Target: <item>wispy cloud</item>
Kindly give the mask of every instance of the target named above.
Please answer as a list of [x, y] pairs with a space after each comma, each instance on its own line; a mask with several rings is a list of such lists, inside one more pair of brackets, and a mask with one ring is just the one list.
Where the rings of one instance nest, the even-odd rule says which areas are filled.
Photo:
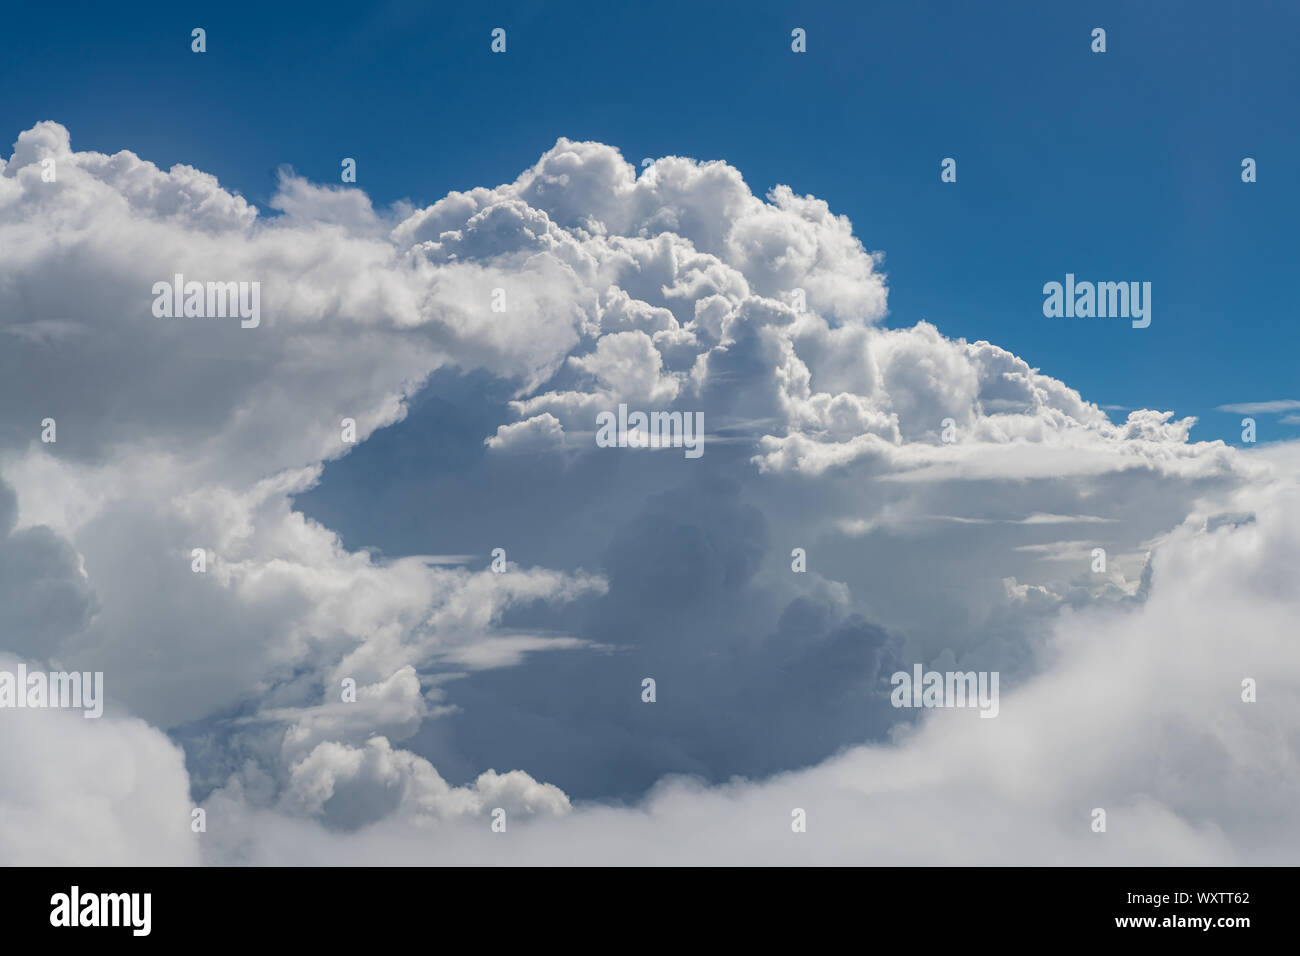
[[1230, 413], [1249, 414], [1271, 414], [1300, 409], [1300, 400], [1275, 400], [1271, 401], [1248, 403], [1237, 403], [1218, 406], [1216, 410]]

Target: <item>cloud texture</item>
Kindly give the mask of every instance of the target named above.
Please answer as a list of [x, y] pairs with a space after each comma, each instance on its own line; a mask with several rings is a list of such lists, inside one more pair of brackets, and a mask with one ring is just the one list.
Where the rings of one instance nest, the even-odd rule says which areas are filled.
[[[1249, 452], [1190, 440], [1194, 419], [1137, 409], [1122, 422], [995, 344], [949, 339], [930, 323], [890, 330], [881, 261], [825, 203], [778, 186], [759, 198], [730, 165], [667, 156], [639, 172], [608, 145], [561, 140], [513, 183], [452, 193], [428, 208], [375, 210], [363, 192], [311, 184], [286, 171], [267, 215], [189, 166], [163, 171], [131, 153], [74, 152], [65, 128], [48, 121], [20, 134], [0, 181], [0, 653], [39, 666], [105, 671], [109, 715], [99, 722], [55, 711], [0, 714], [0, 745], [23, 770], [0, 783], [0, 862], [520, 862], [1279, 863], [1300, 834], [1300, 657], [1295, 652], [1300, 515], [1293, 444]], [[890, 707], [888, 674], [913, 665], [1001, 671], [1004, 697], [996, 721], [958, 710], [915, 714]], [[595, 416], [618, 406], [705, 414], [705, 456], [688, 461], [679, 450], [595, 447]], [[153, 316], [151, 287], [179, 273], [192, 280], [260, 282], [262, 322]], [[207, 833], [190, 832], [191, 808], [207, 809]], [[1108, 833], [1090, 831], [1094, 807], [1108, 808]], [[808, 833], [791, 833], [791, 809], [808, 811]], [[1241, 701], [1242, 679], [1259, 680], [1258, 703]], [[642, 677], [657, 680], [655, 704], [640, 700]], [[506, 810], [507, 833], [491, 832], [492, 809]], [[45, 418], [57, 421], [57, 442], [39, 441]], [[807, 573], [791, 571], [793, 548], [807, 552]], [[491, 570], [494, 547], [505, 549], [506, 573]]]

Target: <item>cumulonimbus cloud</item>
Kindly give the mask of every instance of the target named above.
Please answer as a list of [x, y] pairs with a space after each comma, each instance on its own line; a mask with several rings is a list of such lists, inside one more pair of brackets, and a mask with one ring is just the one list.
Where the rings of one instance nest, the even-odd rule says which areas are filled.
[[[1133, 410], [1123, 423], [995, 344], [949, 339], [931, 324], [885, 330], [887, 287], [878, 260], [823, 202], [779, 186], [760, 199], [728, 164], [667, 156], [640, 172], [607, 145], [561, 140], [513, 183], [453, 193], [425, 209], [376, 210], [362, 191], [313, 185], [285, 171], [269, 217], [195, 168], [159, 169], [132, 153], [74, 152], [65, 129], [44, 122], [21, 134], [0, 174], [0, 475], [17, 497], [0, 505], [0, 563], [41, 572], [36, 586], [0, 592], [9, 626], [0, 650], [106, 672], [113, 706], [130, 717], [74, 729], [58, 714], [40, 725], [71, 749], [98, 733], [158, 768], [163, 798], [121, 810], [120, 839], [95, 860], [194, 860], [191, 800], [225, 821], [196, 839], [207, 861], [310, 861], [344, 846], [356, 859], [552, 861], [564, 845], [568, 861], [1210, 862], [1274, 860], [1277, 833], [1294, 834], [1296, 678], [1283, 628], [1296, 598], [1273, 583], [1298, 553], [1293, 450], [1257, 454], [1190, 440], [1194, 421], [1163, 410]], [[512, 561], [504, 574], [415, 552], [395, 559], [352, 548], [293, 504], [336, 461], [401, 422], [430, 377], [454, 369], [508, 383], [509, 409], [477, 438], [491, 493], [535, 501], [535, 531], [572, 537], [559, 567]], [[561, 653], [614, 662], [630, 646], [684, 672], [665, 682], [658, 727], [588, 711], [521, 710], [501, 733], [551, 735], [594, 761], [573, 771], [600, 793], [601, 768], [629, 752], [651, 776], [680, 770], [704, 780], [665, 783], [631, 809], [570, 798], [538, 776], [477, 765], [454, 787], [421, 752], [421, 729], [463, 711], [472, 679]], [[1005, 669], [1009, 686], [997, 721], [941, 713], [901, 725], [881, 700], [886, 662], [946, 660]], [[655, 449], [596, 450], [594, 416], [622, 404], [705, 413], [707, 450], [698, 467]], [[154, 316], [152, 286], [179, 274], [198, 281], [260, 282], [262, 323]], [[51, 802], [33, 832], [91, 812], [69, 799]], [[433, 511], [490, 508], [473, 480]], [[578, 503], [535, 479], [550, 468], [591, 493]], [[168, 837], [146, 854], [130, 836], [145, 818]], [[510, 814], [510, 840], [491, 844], [486, 812]], [[1204, 530], [1216, 512], [1253, 513], [1257, 522]], [[1256, 705], [1240, 700], [1240, 680], [1267, 674]], [[86, 786], [51, 763], [48, 792]], [[1113, 829], [1092, 834], [1086, 814], [1110, 806]], [[1104, 574], [1079, 559], [1101, 544], [1111, 557]], [[794, 546], [813, 556], [806, 576], [790, 571]], [[808, 833], [790, 833], [792, 808], [810, 810]], [[161, 730], [186, 746], [188, 778]], [[28, 858], [22, 844], [0, 838], [11, 860]], [[44, 419], [57, 421], [57, 442], [40, 441]], [[764, 779], [710, 786], [734, 772]], [[577, 521], [593, 507], [609, 521]]]

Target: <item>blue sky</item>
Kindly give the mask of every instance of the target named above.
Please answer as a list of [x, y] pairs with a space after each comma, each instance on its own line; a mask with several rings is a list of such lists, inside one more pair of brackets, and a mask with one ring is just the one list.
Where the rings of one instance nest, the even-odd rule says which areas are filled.
[[[0, 82], [24, 95], [4, 98], [0, 116], [9, 137], [45, 118], [70, 127], [74, 148], [113, 152], [126, 147], [159, 164], [191, 163], [260, 205], [269, 199], [282, 163], [315, 181], [335, 182], [343, 155], [359, 160], [359, 184], [380, 204], [407, 198], [424, 205], [453, 189], [511, 181], [560, 136], [609, 142], [632, 161], [671, 154], [729, 161], [759, 193], [779, 182], [826, 200], [883, 259], [890, 282], [890, 325], [930, 319], [947, 335], [992, 340], [1103, 405], [1167, 409], [1201, 418], [1192, 438], [1240, 441], [1240, 416], [1214, 410], [1222, 404], [1297, 398], [1293, 212], [1297, 207], [1299, 13], [1293, 4], [1090, 3], [1087, 13], [1053, 4], [475, 4], [242, 5], [141, 6], [127, 19], [112, 7], [88, 6], [65, 17], [20, 4], [0, 45]], [[1139, 332], [1120, 321], [1051, 320], [1041, 316], [1042, 284], [1070, 272], [1082, 279], [1152, 281], [1153, 325]], [[1261, 418], [1260, 441], [1298, 434], [1273, 416]], [[497, 25], [508, 29], [508, 54], [491, 55], [488, 32]], [[795, 25], [808, 30], [808, 54], [791, 54], [788, 34]], [[208, 30], [208, 54], [191, 54], [188, 36], [194, 25]], [[958, 183], [939, 183], [939, 161], [957, 158]], [[1092, 27], [1108, 30], [1108, 53], [1090, 53]], [[1240, 182], [1240, 160], [1257, 159], [1259, 182]]]

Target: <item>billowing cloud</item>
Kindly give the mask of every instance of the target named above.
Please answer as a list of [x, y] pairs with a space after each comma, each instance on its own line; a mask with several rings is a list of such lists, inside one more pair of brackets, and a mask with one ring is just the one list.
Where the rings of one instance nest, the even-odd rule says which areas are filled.
[[[881, 262], [822, 201], [778, 186], [759, 198], [730, 165], [666, 156], [639, 173], [610, 146], [562, 140], [512, 183], [453, 193], [426, 208], [375, 209], [361, 190], [313, 185], [285, 169], [269, 216], [189, 166], [164, 171], [131, 153], [76, 152], [59, 124], [24, 131], [0, 171], [0, 470], [0, 538], [2, 649], [32, 661], [106, 672], [111, 715], [102, 721], [45, 720], [51, 753], [74, 753], [89, 740], [161, 761], [157, 800], [107, 810], [121, 842], [105, 841], [94, 861], [195, 860], [273, 862], [490, 859], [630, 862], [933, 861], [1215, 862], [1271, 859], [1276, 842], [1255, 819], [1294, 834], [1296, 681], [1279, 623], [1297, 610], [1282, 581], [1299, 539], [1291, 445], [1250, 452], [1190, 440], [1195, 421], [1167, 410], [1133, 409], [1123, 422], [995, 344], [951, 339], [930, 323], [888, 330]], [[889, 673], [914, 664], [1001, 672], [1004, 698], [996, 721], [891, 708]], [[618, 408], [704, 414], [705, 454], [595, 446], [595, 416]], [[154, 315], [155, 285], [183, 281], [259, 283], [261, 321]], [[33, 833], [89, 818], [80, 775], [52, 761], [45, 787], [69, 792], [27, 821]], [[135, 826], [187, 824], [192, 802], [223, 825], [133, 847]], [[1091, 807], [1114, 809], [1106, 836], [1087, 829]], [[0, 832], [0, 858], [27, 859], [26, 845]], [[1262, 674], [1258, 704], [1241, 702], [1240, 680]], [[506, 836], [490, 832], [488, 814], [499, 806], [511, 820]], [[792, 808], [809, 810], [808, 833], [790, 833]], [[83, 861], [76, 842], [60, 845], [59, 861]], [[658, 685], [654, 704], [640, 699], [647, 675]]]

